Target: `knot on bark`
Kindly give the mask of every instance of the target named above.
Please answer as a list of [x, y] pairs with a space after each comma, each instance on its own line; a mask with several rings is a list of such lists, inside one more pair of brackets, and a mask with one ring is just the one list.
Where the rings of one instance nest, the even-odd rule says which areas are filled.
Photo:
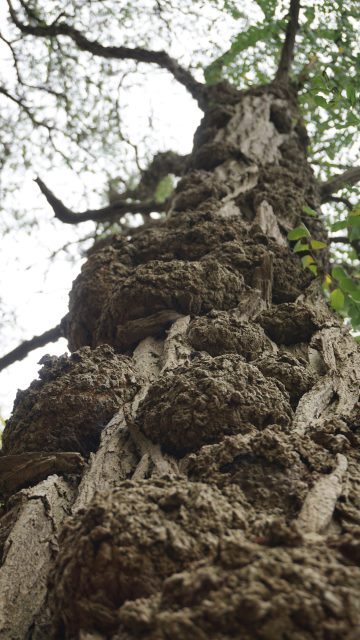
[[206, 559], [212, 562], [216, 556], [220, 538], [230, 531], [245, 529], [245, 520], [242, 493], [237, 488], [221, 491], [215, 487], [200, 483], [189, 483], [184, 479], [169, 477], [156, 481], [122, 482], [117, 488], [105, 493], [98, 493], [86, 510], [77, 513], [77, 517], [67, 521], [60, 539], [60, 549], [51, 578], [51, 606], [58, 628], [56, 637], [77, 637], [79, 630], [94, 630], [108, 634], [114, 633], [119, 625], [119, 613], [125, 601], [149, 598], [161, 589], [166, 578], [181, 571], [197, 561]]
[[244, 362], [241, 356], [235, 355], [219, 356], [214, 358], [202, 355], [193, 360], [188, 367], [179, 367], [172, 372], [160, 376], [150, 387], [144, 400], [140, 403], [136, 419], [140, 429], [153, 441], [159, 443], [168, 452], [180, 457], [207, 444], [220, 441], [227, 435], [239, 433], [252, 433], [274, 424], [289, 425], [293, 416], [286, 390], [282, 392], [273, 380], [265, 378], [258, 368]]
[[78, 452], [85, 456], [98, 447], [102, 428], [106, 425], [122, 404], [134, 396], [139, 387], [138, 376], [129, 358], [115, 354], [111, 347], [104, 345], [92, 350], [87, 346], [69, 356], [45, 356], [42, 360], [43, 366], [39, 373], [40, 379], [33, 381], [27, 390], [17, 392], [12, 415], [4, 430], [2, 451], [5, 455], [22, 453], [29, 451], [65, 451]]

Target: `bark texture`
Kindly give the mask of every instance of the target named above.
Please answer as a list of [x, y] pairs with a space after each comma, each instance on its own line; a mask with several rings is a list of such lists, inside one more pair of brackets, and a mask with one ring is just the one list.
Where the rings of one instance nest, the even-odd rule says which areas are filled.
[[[223, 84], [214, 88], [194, 140], [194, 148], [172, 200], [166, 220], [134, 231], [130, 238], [115, 237], [93, 249], [72, 289], [65, 328], [72, 356], [45, 360], [40, 380], [19, 395], [6, 430], [0, 468], [5, 503], [1, 520], [2, 561], [0, 595], [5, 598], [0, 617], [0, 638], [155, 640], [227, 640], [235, 637], [247, 640], [356, 640], [360, 631], [360, 514], [359, 401], [360, 355], [358, 345], [323, 301], [317, 279], [303, 267], [287, 241], [287, 232], [304, 220], [303, 205], [319, 210], [321, 193], [306, 158], [307, 137], [291, 90], [275, 84], [240, 93]], [[319, 219], [305, 218], [314, 239], [327, 239]], [[325, 250], [318, 257], [319, 270], [328, 266]], [[19, 479], [10, 473], [12, 463], [19, 469]], [[29, 542], [29, 521], [36, 531]]]

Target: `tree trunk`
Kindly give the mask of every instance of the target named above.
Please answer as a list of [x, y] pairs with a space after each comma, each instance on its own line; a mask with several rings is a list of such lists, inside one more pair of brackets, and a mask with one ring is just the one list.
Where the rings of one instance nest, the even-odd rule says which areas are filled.
[[[128, 239], [116, 237], [94, 249], [72, 289], [66, 329], [73, 354], [68, 358], [45, 358], [40, 380], [18, 396], [3, 438], [1, 489], [6, 500], [2, 517], [3, 562], [0, 580], [0, 638], [156, 640], [213, 639], [357, 639], [360, 627], [360, 516], [358, 444], [360, 356], [357, 344], [324, 302], [318, 278], [304, 268], [287, 240], [287, 232], [305, 221], [314, 241], [327, 239], [321, 220], [304, 215], [303, 206], [319, 209], [319, 189], [306, 158], [307, 135], [292, 92], [276, 83], [240, 93], [223, 83], [211, 89], [205, 115], [195, 135], [187, 172], [178, 183], [166, 221], [147, 224]], [[316, 253], [319, 274], [327, 267], [327, 251]]]

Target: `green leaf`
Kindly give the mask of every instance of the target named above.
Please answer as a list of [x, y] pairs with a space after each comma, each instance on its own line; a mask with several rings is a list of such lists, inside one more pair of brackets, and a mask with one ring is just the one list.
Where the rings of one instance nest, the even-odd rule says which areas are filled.
[[348, 221], [346, 220], [344, 221], [339, 221], [332, 224], [330, 228], [331, 228], [331, 231], [336, 231], [344, 229], [348, 227]]
[[325, 248], [327, 248], [327, 244], [324, 242], [316, 240], [311, 240], [311, 247], [314, 251], [321, 250]]
[[351, 222], [353, 222], [353, 218], [359, 218], [360, 216], [360, 204], [358, 204], [350, 211], [349, 216], [350, 219], [351, 217]]
[[318, 268], [316, 264], [309, 264], [307, 268], [313, 273], [314, 273], [316, 276], [318, 272]]
[[173, 180], [170, 174], [161, 179], [156, 188], [155, 195], [155, 203], [164, 203], [171, 194], [173, 190]]
[[302, 238], [309, 237], [311, 235], [309, 231], [305, 225], [303, 224], [302, 224], [297, 227], [290, 231], [289, 231], [287, 236], [289, 240], [298, 240]]
[[348, 274], [345, 272], [343, 268], [339, 266], [336, 266], [332, 268], [331, 275], [332, 277], [340, 282], [347, 279], [348, 278]]
[[266, 24], [259, 23], [251, 26], [245, 31], [243, 31], [236, 35], [229, 49], [219, 57], [212, 62], [204, 69], [204, 74], [206, 83], [212, 85], [221, 80], [223, 67], [226, 67], [232, 64], [240, 53], [251, 47], [257, 46], [259, 42], [267, 42], [271, 40], [272, 36], [278, 34], [282, 27], [284, 21], [278, 20], [273, 20]]
[[313, 97], [316, 105], [325, 108], [323, 109], [328, 109], [328, 100], [324, 97], [320, 95], [316, 95]]
[[302, 207], [303, 212], [307, 215], [313, 217], [317, 217], [317, 215], [318, 215], [316, 211], [306, 205]]
[[356, 104], [356, 91], [354, 86], [350, 84], [349, 83], [346, 87], [346, 94], [351, 106], [355, 106]]
[[360, 303], [360, 288], [355, 288], [349, 295], [350, 298], [354, 301]]
[[316, 265], [316, 263], [313, 257], [309, 255], [307, 255], [301, 258], [302, 264], [304, 268], [309, 268], [311, 264], [312, 265]]
[[355, 330], [359, 330], [360, 328], [360, 304], [348, 298], [348, 302], [346, 310], [347, 315], [350, 317], [353, 329]]
[[345, 300], [343, 292], [338, 288], [337, 288], [330, 293], [330, 303], [334, 310], [339, 311], [343, 309]]
[[256, 2], [263, 12], [265, 16], [267, 19], [271, 19], [273, 16], [278, 5], [278, 4], [277, 0], [256, 0]]
[[300, 239], [295, 245], [293, 249], [294, 252], [299, 253], [307, 251], [309, 251], [310, 247], [309, 244], [303, 243]]

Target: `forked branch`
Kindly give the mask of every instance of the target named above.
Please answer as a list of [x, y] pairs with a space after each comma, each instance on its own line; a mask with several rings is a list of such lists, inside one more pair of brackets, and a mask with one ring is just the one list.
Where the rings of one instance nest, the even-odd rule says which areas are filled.
[[88, 221], [101, 222], [109, 221], [120, 217], [128, 213], [139, 213], [143, 215], [148, 215], [152, 212], [161, 212], [166, 210], [167, 202], [157, 203], [153, 201], [137, 202], [127, 202], [125, 198], [120, 199], [106, 207], [94, 210], [90, 209], [78, 213], [74, 212], [65, 206], [62, 201], [58, 199], [39, 177], [35, 181], [51, 206], [57, 219], [66, 224], [77, 224]]
[[282, 48], [279, 65], [274, 79], [274, 83], [289, 84], [289, 77], [294, 55], [295, 40], [299, 25], [299, 21], [300, 0], [290, 0], [289, 19], [286, 30], [285, 40]]
[[321, 201], [324, 203], [333, 200], [332, 194], [337, 192], [346, 186], [352, 186], [356, 184], [360, 181], [360, 166], [355, 166], [338, 175], [336, 175], [329, 180], [325, 182], [320, 185], [321, 195]]

